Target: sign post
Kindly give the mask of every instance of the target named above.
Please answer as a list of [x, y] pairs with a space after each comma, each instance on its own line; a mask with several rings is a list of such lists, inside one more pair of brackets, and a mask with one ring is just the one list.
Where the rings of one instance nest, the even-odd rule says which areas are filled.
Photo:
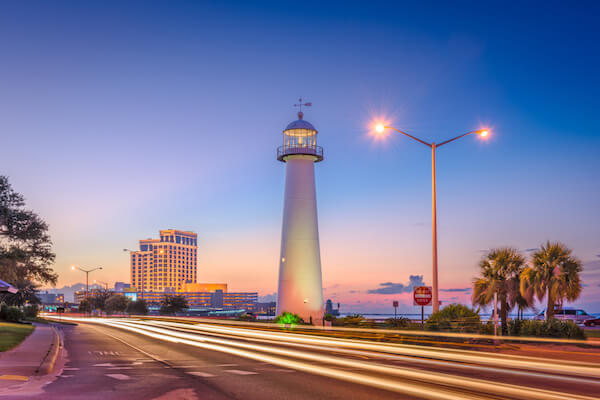
[[413, 305], [421, 306], [421, 322], [422, 328], [424, 331], [424, 306], [429, 306], [432, 304], [432, 300], [433, 294], [432, 287], [426, 286], [420, 286], [418, 287], [414, 287], [413, 292]]
[[399, 304], [399, 302], [397, 301], [393, 301], [393, 306], [395, 310], [394, 313], [394, 318], [396, 321], [397, 317], [397, 308]]

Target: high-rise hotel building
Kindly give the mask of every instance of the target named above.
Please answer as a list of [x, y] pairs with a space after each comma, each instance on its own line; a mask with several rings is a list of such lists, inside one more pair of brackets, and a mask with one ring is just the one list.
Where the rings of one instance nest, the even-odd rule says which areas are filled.
[[147, 239], [139, 241], [140, 251], [131, 251], [131, 284], [140, 292], [160, 292], [181, 290], [185, 283], [197, 283], [197, 233], [170, 229], [160, 231], [160, 239]]

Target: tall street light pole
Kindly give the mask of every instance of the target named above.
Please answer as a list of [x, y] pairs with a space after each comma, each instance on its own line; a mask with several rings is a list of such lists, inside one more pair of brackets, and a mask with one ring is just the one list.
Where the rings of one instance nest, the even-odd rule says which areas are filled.
[[76, 269], [86, 273], [86, 291], [85, 296], [86, 300], [88, 298], [89, 278], [89, 273], [94, 271], [97, 270], [102, 269], [102, 267], [99, 267], [87, 270], [76, 266], [72, 266], [71, 269], [74, 270]]
[[436, 199], [436, 150], [437, 148], [461, 138], [473, 134], [477, 134], [482, 137], [486, 137], [489, 133], [489, 131], [485, 129], [471, 131], [438, 144], [433, 142], [429, 143], [393, 127], [378, 124], [375, 129], [378, 133], [382, 133], [387, 129], [391, 129], [431, 148], [432, 172], [432, 269], [433, 303], [433, 312], [439, 311], [439, 299], [438, 276], [438, 262], [437, 239], [437, 222]]

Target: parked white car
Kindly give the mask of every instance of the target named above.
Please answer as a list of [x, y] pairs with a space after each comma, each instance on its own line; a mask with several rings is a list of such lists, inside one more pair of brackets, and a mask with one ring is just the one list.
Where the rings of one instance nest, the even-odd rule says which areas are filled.
[[[584, 310], [567, 307], [554, 311], [554, 318], [561, 320], [570, 320], [578, 324], [582, 324], [586, 320], [594, 318], [594, 317], [586, 313]], [[544, 310], [534, 317], [535, 320], [545, 320], [545, 310]]]

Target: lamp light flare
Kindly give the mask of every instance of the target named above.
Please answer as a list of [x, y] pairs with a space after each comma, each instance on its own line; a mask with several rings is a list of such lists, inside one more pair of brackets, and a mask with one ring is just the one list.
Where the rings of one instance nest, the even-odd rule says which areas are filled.
[[480, 132], [480, 136], [484, 137], [488, 136], [489, 132], [488, 130], [483, 130]]
[[383, 124], [377, 124], [375, 127], [375, 131], [381, 134], [382, 133], [384, 132], [385, 128]]

